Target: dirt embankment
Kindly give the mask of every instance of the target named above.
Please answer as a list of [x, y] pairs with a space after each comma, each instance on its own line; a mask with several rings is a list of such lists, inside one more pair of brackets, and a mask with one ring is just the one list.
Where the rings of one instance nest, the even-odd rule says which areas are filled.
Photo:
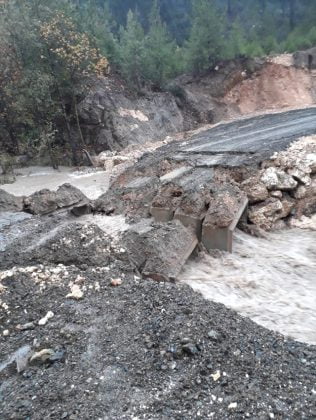
[[263, 66], [262, 70], [254, 74], [250, 77], [240, 82], [225, 95], [224, 100], [228, 107], [235, 106], [240, 114], [247, 114], [260, 111], [287, 108], [297, 108], [309, 106], [315, 103], [315, 99], [312, 92], [314, 81], [311, 73], [305, 70], [272, 62]]

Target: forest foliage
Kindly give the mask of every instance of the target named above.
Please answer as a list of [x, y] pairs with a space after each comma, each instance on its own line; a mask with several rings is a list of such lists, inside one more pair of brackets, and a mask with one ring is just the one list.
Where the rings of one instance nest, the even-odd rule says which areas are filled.
[[53, 161], [58, 145], [67, 144], [73, 163], [77, 163], [78, 150], [84, 147], [85, 142], [81, 132], [77, 106], [89, 87], [90, 81], [111, 71], [120, 74], [132, 88], [139, 92], [146, 88], [162, 89], [170, 79], [184, 72], [201, 73], [213, 67], [218, 61], [242, 57], [253, 57], [311, 47], [316, 45], [316, 2], [312, 0], [54, 0], [0, 0], [0, 144], [7, 152], [16, 154], [32, 150], [46, 149]]

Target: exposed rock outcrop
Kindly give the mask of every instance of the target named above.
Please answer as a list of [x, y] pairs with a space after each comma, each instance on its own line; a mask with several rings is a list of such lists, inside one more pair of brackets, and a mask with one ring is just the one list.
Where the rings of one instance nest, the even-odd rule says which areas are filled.
[[184, 130], [185, 126], [183, 115], [176, 103], [174, 96], [169, 93], [149, 93], [145, 96], [133, 97], [122, 84], [118, 84], [116, 80], [110, 77], [104, 79], [95, 86], [84, 100], [79, 106], [80, 119], [84, 136], [87, 143], [92, 146], [97, 152], [101, 152], [105, 150], [120, 150], [129, 145], [137, 143], [142, 144], [148, 142], [162, 139], [171, 133], [175, 133]]

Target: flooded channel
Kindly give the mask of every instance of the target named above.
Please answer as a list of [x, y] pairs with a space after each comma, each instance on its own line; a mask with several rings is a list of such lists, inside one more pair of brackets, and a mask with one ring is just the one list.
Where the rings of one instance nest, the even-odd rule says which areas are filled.
[[268, 234], [267, 239], [255, 238], [240, 232], [236, 232], [234, 254], [214, 252], [214, 255], [205, 255], [198, 260], [189, 262], [182, 274], [180, 280], [186, 283], [203, 294], [205, 298], [222, 303], [263, 326], [281, 333], [294, 339], [316, 345], [316, 229], [316, 217], [309, 225], [310, 229], [291, 229]]

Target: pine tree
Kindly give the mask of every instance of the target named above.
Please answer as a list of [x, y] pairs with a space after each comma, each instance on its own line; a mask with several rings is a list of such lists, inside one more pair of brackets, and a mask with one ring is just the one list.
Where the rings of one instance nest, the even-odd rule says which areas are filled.
[[122, 73], [126, 80], [133, 86], [140, 90], [142, 86], [142, 82], [144, 75], [144, 64], [145, 36], [144, 31], [138, 19], [137, 13], [133, 13], [131, 10], [128, 12], [126, 28], [121, 27], [120, 32], [118, 48], [118, 62]]
[[220, 58], [224, 43], [222, 17], [216, 8], [213, 0], [194, 0], [193, 7], [193, 11], [192, 26], [189, 39], [186, 45], [188, 68], [196, 72], [201, 72], [207, 69], [214, 64]]
[[153, 7], [150, 16], [150, 28], [145, 40], [144, 71], [146, 79], [154, 83], [157, 87], [161, 87], [168, 79], [176, 74], [179, 63], [176, 62], [176, 44], [171, 38], [167, 30], [166, 24], [162, 22], [157, 0], [154, 0]]

